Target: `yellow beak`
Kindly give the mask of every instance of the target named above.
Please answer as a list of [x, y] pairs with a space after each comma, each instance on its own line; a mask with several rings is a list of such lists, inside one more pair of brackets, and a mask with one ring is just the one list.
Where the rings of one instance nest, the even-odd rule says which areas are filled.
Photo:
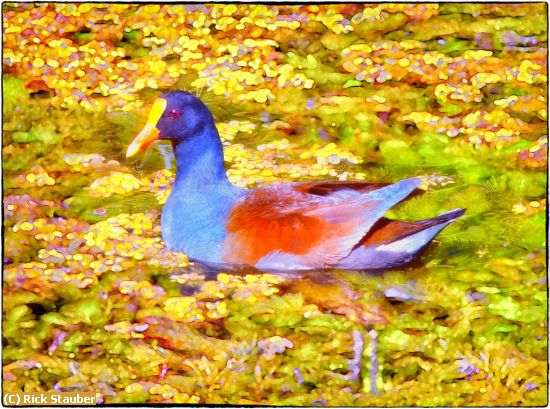
[[164, 98], [159, 98], [154, 101], [145, 126], [134, 139], [129, 146], [126, 153], [126, 157], [131, 157], [144, 150], [154, 141], [159, 137], [159, 130], [155, 127], [165, 111], [168, 102]]

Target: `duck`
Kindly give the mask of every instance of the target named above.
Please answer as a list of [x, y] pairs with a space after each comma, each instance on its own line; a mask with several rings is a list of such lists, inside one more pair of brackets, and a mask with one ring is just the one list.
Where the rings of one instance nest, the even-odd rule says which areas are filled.
[[327, 181], [289, 182], [248, 189], [237, 187], [230, 182], [226, 174], [222, 144], [213, 116], [205, 103], [192, 93], [184, 91], [172, 91], [162, 95], [153, 102], [145, 125], [126, 149], [128, 159], [143, 151], [156, 140], [171, 141], [176, 163], [176, 177], [161, 214], [161, 230], [164, 243], [168, 250], [186, 254], [190, 260], [212, 267], [254, 268], [263, 271], [278, 271], [342, 269], [351, 270], [378, 270], [399, 268], [414, 262], [440, 231], [464, 214], [464, 209], [455, 209], [432, 218], [413, 222], [388, 219], [384, 215], [395, 205], [423, 191], [426, 181], [425, 177], [412, 177], [393, 183], [375, 183], [359, 181]]

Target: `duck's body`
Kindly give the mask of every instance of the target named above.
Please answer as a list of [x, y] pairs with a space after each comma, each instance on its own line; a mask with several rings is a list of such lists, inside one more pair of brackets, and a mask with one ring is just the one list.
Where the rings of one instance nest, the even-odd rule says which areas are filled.
[[239, 188], [230, 183], [226, 176], [221, 142], [212, 117], [205, 105], [193, 95], [185, 92], [174, 92], [162, 96], [154, 105], [147, 125], [130, 146], [127, 155], [131, 156], [151, 142], [158, 132], [160, 137], [172, 141], [177, 163], [176, 181], [163, 210], [161, 222], [163, 239], [168, 249], [187, 254], [191, 259], [217, 265], [251, 266], [265, 270], [302, 270], [332, 268], [361, 269], [381, 269], [400, 266], [414, 260], [439, 231], [464, 213], [458, 209], [432, 219], [411, 223], [388, 220], [382, 217], [391, 207], [415, 193], [424, 182], [421, 178], [411, 178], [392, 184], [353, 182], [322, 182], [288, 183], [248, 190]]

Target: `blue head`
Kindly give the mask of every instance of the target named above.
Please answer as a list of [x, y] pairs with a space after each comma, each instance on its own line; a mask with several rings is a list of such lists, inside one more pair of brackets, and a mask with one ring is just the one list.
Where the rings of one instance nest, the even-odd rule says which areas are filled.
[[230, 186], [225, 170], [222, 144], [213, 117], [206, 106], [199, 98], [192, 94], [184, 91], [175, 91], [164, 94], [154, 101], [145, 126], [128, 147], [126, 156], [131, 157], [143, 150], [155, 140], [159, 139], [172, 141], [177, 167], [176, 186], [181, 186], [188, 191], [205, 189], [205, 186]]
[[174, 146], [194, 138], [199, 138], [205, 135], [218, 137], [213, 118], [206, 105], [197, 97], [189, 92], [181, 91], [174, 91], [162, 95], [154, 102], [145, 126], [128, 148], [126, 156], [131, 157], [148, 147], [153, 141], [158, 139], [165, 140], [170, 140]]

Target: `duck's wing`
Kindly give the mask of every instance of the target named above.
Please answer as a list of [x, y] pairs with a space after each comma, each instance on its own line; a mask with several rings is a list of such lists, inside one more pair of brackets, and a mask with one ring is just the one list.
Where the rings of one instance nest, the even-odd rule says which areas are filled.
[[[331, 267], [351, 252], [373, 225], [380, 218], [393, 206], [404, 199], [423, 184], [422, 178], [410, 178], [391, 185], [375, 186], [364, 193], [359, 189], [352, 189], [336, 183], [287, 184], [251, 190], [234, 207], [229, 214], [226, 228], [227, 234], [223, 244], [223, 257], [225, 262], [251, 265], [265, 269], [306, 269]], [[364, 189], [370, 188], [365, 184]], [[313, 193], [322, 192], [327, 194]]]

